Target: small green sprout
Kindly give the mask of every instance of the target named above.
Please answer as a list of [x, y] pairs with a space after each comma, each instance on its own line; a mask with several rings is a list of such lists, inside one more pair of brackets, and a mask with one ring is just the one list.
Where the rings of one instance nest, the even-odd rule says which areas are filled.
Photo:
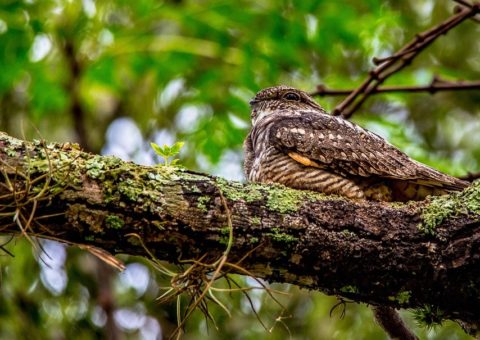
[[174, 159], [170, 161], [169, 162], [169, 158], [176, 156], [180, 151], [184, 145], [184, 141], [179, 141], [172, 145], [173, 146], [169, 146], [165, 143], [162, 147], [155, 143], [150, 143], [151, 146], [155, 153], [164, 159], [164, 165], [167, 166], [174, 166], [178, 164], [179, 159]]

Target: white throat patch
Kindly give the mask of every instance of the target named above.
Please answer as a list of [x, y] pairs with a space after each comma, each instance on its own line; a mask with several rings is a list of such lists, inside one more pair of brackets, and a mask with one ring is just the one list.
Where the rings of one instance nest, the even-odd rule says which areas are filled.
[[252, 119], [252, 125], [254, 125], [258, 122], [260, 121], [267, 116], [273, 113], [273, 110], [267, 109], [266, 110], [258, 111], [255, 119]]

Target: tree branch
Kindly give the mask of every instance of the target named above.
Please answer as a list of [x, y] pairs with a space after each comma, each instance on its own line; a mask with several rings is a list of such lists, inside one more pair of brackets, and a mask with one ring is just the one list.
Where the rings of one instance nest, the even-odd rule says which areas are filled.
[[332, 111], [334, 115], [341, 115], [345, 118], [349, 118], [382, 83], [389, 77], [398, 72], [411, 63], [415, 57], [419, 54], [439, 37], [468, 19], [473, 17], [480, 12], [480, 4], [476, 3], [467, 8], [460, 8], [458, 12], [448, 19], [440, 24], [424, 32], [417, 34], [415, 38], [404, 46], [394, 54], [385, 58], [374, 58], [373, 61], [378, 66], [370, 72], [368, 78], [358, 87], [352, 92]]
[[[452, 0], [457, 3], [461, 6], [456, 6], [454, 9], [455, 12], [457, 12], [461, 10], [462, 6], [464, 6], [468, 8], [473, 8], [471, 7], [475, 5], [468, 2], [469, 1], [461, 0]], [[476, 17], [472, 17], [471, 19], [476, 22], [479, 23], [480, 23], [480, 18]]]
[[[389, 86], [379, 87], [373, 90], [370, 94], [371, 95], [383, 93], [404, 92], [410, 93], [427, 92], [431, 94], [442, 91], [459, 91], [480, 89], [480, 81], [438, 81], [438, 78], [434, 78], [430, 84], [425, 86]], [[328, 96], [339, 96], [351, 94], [354, 89], [330, 89], [323, 85], [318, 85], [316, 91], [309, 94], [312, 96], [319, 96], [323, 97]]]
[[377, 321], [388, 334], [391, 339], [412, 340], [418, 340], [418, 337], [413, 333], [410, 330], [401, 318], [399, 314], [394, 309], [387, 307], [375, 307], [374, 310], [375, 318]]
[[268, 185], [250, 184], [246, 185], [175, 168], [140, 166], [111, 157], [105, 157], [81, 152], [75, 144], [46, 144], [42, 142], [24, 142], [0, 133], [0, 233], [50, 238], [73, 244], [89, 244], [116, 253], [124, 253], [148, 257], [147, 248], [156, 258], [174, 263], [200, 258], [214, 260], [223, 256], [229, 240], [229, 217], [233, 231], [233, 239], [227, 261], [238, 266], [225, 264], [226, 271], [237, 272], [239, 267], [269, 281], [286, 282], [378, 306], [417, 308], [428, 306], [438, 317], [478, 324], [480, 305], [480, 182], [461, 193], [434, 198], [428, 201], [405, 204], [391, 204], [348, 200], [338, 197]]

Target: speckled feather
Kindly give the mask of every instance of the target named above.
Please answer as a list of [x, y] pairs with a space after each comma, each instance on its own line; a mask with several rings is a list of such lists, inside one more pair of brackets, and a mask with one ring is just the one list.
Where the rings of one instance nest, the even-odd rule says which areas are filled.
[[252, 118], [253, 126], [244, 144], [245, 150], [245, 172], [248, 179], [252, 181], [271, 183], [275, 182], [299, 189], [306, 189], [343, 195], [352, 198], [363, 198], [388, 201], [393, 200], [422, 199], [429, 194], [441, 194], [451, 190], [460, 190], [466, 187], [468, 183], [442, 173], [412, 159], [377, 135], [341, 118], [329, 115], [303, 91], [284, 86], [278, 86], [260, 91], [252, 101]]

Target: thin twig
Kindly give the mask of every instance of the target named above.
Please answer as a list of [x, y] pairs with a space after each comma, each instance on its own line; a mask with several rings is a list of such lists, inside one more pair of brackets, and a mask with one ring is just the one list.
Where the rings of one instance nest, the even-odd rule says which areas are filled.
[[[446, 81], [438, 82], [434, 80], [431, 84], [424, 86], [387, 86], [376, 88], [369, 94], [371, 95], [385, 93], [403, 92], [412, 93], [427, 92], [431, 94], [441, 91], [458, 91], [480, 89], [480, 81]], [[313, 96], [337, 96], [352, 94], [353, 89], [330, 89], [323, 85], [318, 85], [316, 91], [310, 94]]]
[[455, 2], [462, 5], [467, 7], [471, 7], [473, 5], [464, 0], [452, 0]]
[[414, 58], [439, 37], [443, 35], [464, 21], [480, 13], [480, 4], [474, 4], [470, 7], [466, 8], [461, 8], [459, 12], [440, 24], [426, 31], [416, 35], [416, 37], [391, 56], [387, 58], [373, 60], [378, 66], [370, 72], [368, 77], [362, 84], [349, 94], [347, 98], [337, 105], [333, 112], [334, 115], [341, 115], [345, 118], [349, 118], [365, 101], [371, 94], [376, 92], [378, 88], [387, 78], [401, 70], [412, 62]]
[[[460, 7], [463, 6], [470, 8], [474, 5], [464, 0], [452, 0], [458, 4], [462, 6], [458, 6], [457, 5], [454, 9], [455, 12], [457, 12], [463, 7]], [[472, 17], [471, 19], [476, 22], [479, 23], [480, 23], [480, 18], [476, 17]]]

